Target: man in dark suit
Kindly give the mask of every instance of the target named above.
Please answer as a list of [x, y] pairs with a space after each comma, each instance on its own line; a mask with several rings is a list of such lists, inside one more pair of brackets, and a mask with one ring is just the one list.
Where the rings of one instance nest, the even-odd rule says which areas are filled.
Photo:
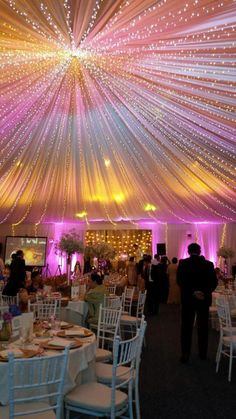
[[181, 362], [184, 363], [188, 362], [191, 350], [192, 334], [195, 317], [196, 316], [197, 323], [199, 355], [200, 359], [206, 359], [208, 346], [208, 329], [209, 309], [212, 299], [211, 295], [217, 285], [217, 278], [214, 269], [213, 263], [200, 256], [201, 252], [200, 246], [196, 243], [193, 243], [188, 246], [188, 252], [190, 257], [180, 261], [177, 272], [177, 282], [180, 286], [181, 294], [182, 313], [181, 314], [181, 343], [182, 353]]
[[10, 267], [10, 274], [9, 279], [4, 289], [3, 290], [3, 295], [14, 296], [19, 292], [20, 288], [22, 288], [24, 284], [26, 271], [24, 256], [24, 254], [22, 250], [17, 250], [15, 256], [12, 260]]

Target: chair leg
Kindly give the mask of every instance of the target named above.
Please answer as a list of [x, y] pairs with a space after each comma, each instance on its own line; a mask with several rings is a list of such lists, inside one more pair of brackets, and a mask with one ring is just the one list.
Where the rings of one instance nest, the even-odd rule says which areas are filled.
[[228, 380], [229, 382], [231, 381], [232, 367], [233, 353], [233, 349], [231, 344], [230, 346], [230, 351], [229, 366]]
[[217, 350], [216, 357], [216, 362], [217, 364], [222, 350], [222, 340], [220, 339]]
[[138, 380], [136, 377], [135, 386], [135, 390], [134, 388], [135, 394], [135, 400], [134, 398], [135, 403], [136, 415], [136, 419], [141, 419], [140, 409], [139, 392], [139, 385]]
[[133, 419], [133, 407], [132, 392], [132, 384], [131, 382], [131, 386], [129, 382], [128, 395], [128, 405], [129, 415], [129, 419]]
[[66, 409], [66, 418], [64, 419], [69, 419], [70, 417], [70, 413], [69, 409]]
[[221, 361], [221, 357], [222, 351], [221, 353], [222, 347], [220, 351], [219, 350], [219, 355], [216, 366], [216, 373], [217, 373], [219, 369], [220, 359]]

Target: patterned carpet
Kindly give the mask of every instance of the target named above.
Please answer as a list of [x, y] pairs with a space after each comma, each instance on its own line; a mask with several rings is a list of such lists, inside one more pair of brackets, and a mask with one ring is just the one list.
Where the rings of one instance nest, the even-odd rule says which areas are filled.
[[196, 330], [194, 330], [192, 354], [190, 363], [186, 365], [180, 364], [180, 344], [179, 340], [180, 326], [180, 306], [162, 304], [158, 316], [148, 317], [148, 325], [146, 337], [146, 347], [143, 352], [143, 357], [141, 366], [140, 389], [142, 419], [193, 419], [197, 418], [206, 419], [212, 418], [217, 419], [231, 419], [235, 417], [236, 407], [236, 365], [233, 365], [231, 384], [227, 382], [228, 364], [227, 358], [221, 361], [219, 373], [215, 374], [215, 357], [218, 340], [218, 332], [210, 328], [208, 360], [203, 361], [199, 360], [196, 342]]

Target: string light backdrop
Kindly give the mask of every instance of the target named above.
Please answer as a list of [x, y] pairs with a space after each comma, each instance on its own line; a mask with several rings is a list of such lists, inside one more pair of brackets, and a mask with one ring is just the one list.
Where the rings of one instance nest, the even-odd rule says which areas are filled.
[[118, 231], [110, 230], [91, 230], [86, 232], [85, 241], [86, 246], [93, 245], [99, 243], [106, 242], [111, 245], [116, 252], [117, 259], [118, 258], [125, 254], [130, 256], [134, 254], [134, 244], [138, 245], [142, 253], [151, 254], [152, 252], [152, 234], [151, 230], [125, 230], [119, 229]]
[[236, 4], [233, 0], [187, 0], [182, 2], [175, 0], [92, 0], [88, 2], [83, 0], [0, 0], [1, 17], [0, 26], [0, 52], [1, 56], [0, 89], [0, 223], [11, 223], [14, 228], [22, 223], [35, 223], [36, 227], [45, 222], [106, 221], [113, 223], [122, 220], [150, 220], [160, 222], [204, 222], [209, 221], [230, 222], [236, 220], [235, 194], [235, 92], [236, 79], [235, 66], [236, 48], [235, 44]]

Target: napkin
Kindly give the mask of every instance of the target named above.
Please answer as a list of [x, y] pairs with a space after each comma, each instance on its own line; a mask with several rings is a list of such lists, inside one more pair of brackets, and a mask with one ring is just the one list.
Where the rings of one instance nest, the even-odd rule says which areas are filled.
[[63, 339], [57, 338], [55, 338], [49, 342], [49, 345], [52, 346], [60, 346], [65, 347], [69, 346], [67, 347], [73, 346], [74, 342], [61, 338]]
[[84, 331], [82, 330], [68, 330], [70, 331], [65, 331], [65, 336], [84, 336]]

